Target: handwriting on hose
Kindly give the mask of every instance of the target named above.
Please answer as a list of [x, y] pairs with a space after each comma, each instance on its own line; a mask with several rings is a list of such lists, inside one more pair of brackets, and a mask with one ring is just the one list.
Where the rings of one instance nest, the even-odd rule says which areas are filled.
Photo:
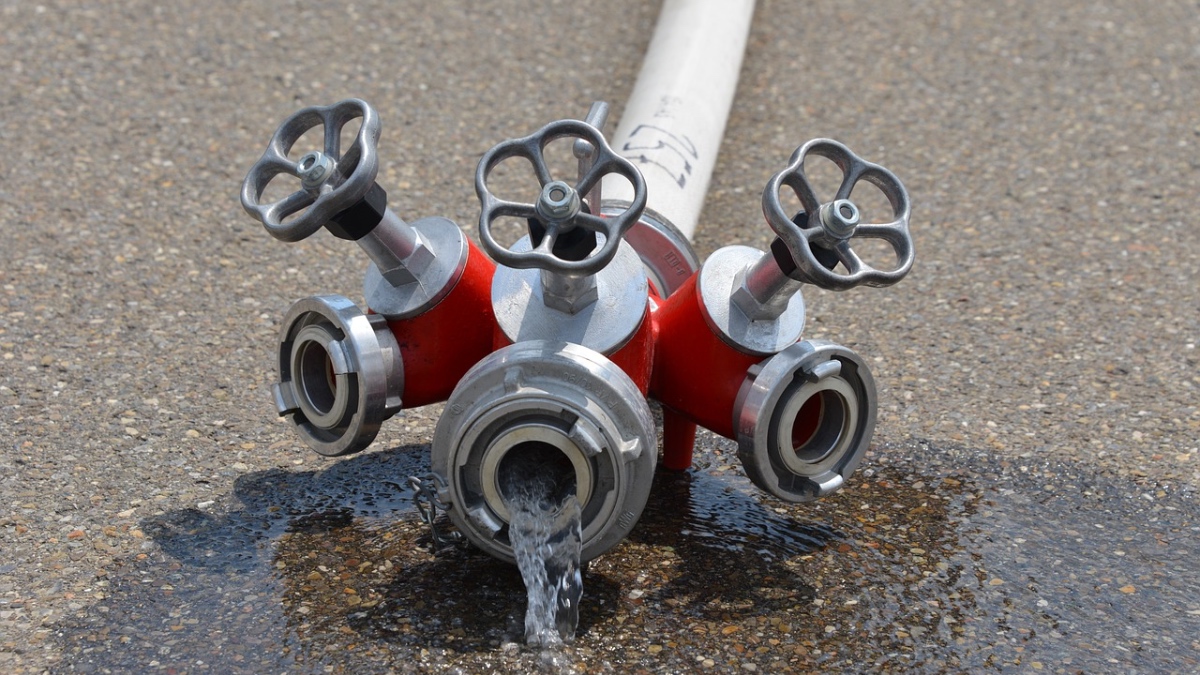
[[693, 163], [699, 159], [696, 147], [686, 135], [676, 134], [654, 125], [641, 124], [634, 129], [622, 147], [622, 153], [630, 160], [659, 167], [668, 173], [682, 189], [693, 171]]

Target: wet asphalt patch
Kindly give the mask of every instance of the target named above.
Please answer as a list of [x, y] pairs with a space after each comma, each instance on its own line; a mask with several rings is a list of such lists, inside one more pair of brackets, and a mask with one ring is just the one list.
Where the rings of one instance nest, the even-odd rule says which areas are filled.
[[157, 547], [95, 579], [104, 596], [55, 626], [65, 672], [150, 671], [178, 673], [523, 671], [801, 671], [815, 667], [886, 672], [1191, 672], [1197, 668], [1200, 583], [1196, 578], [1200, 528], [1193, 493], [1167, 485], [1130, 483], [1077, 465], [1002, 460], [986, 452], [918, 443], [877, 448], [844, 492], [813, 504], [787, 505], [762, 495], [744, 478], [731, 446], [721, 441], [698, 453], [696, 468], [684, 474], [659, 473], [647, 511], [627, 542], [591, 564], [585, 577], [583, 611], [576, 643], [549, 651], [520, 646], [525, 593], [517, 569], [471, 549], [456, 547], [433, 553], [428, 529], [417, 517], [405, 479], [428, 466], [428, 448], [415, 446], [358, 455], [315, 472], [271, 470], [245, 474], [227, 499], [208, 510], [184, 509], [146, 518], [140, 526]]

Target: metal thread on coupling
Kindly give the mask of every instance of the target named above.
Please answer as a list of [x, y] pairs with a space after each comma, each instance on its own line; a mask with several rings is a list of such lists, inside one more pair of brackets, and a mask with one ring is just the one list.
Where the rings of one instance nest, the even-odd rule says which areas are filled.
[[305, 188], [310, 190], [319, 187], [334, 173], [335, 165], [332, 159], [320, 151], [312, 151], [301, 157], [297, 164], [297, 174]]
[[861, 219], [861, 213], [855, 204], [848, 199], [838, 199], [822, 205], [819, 210], [820, 221], [826, 233], [837, 239], [846, 239], [853, 235]]
[[558, 223], [571, 219], [580, 212], [581, 204], [579, 196], [573, 187], [562, 181], [551, 181], [544, 185], [535, 208], [539, 216], [548, 222]]

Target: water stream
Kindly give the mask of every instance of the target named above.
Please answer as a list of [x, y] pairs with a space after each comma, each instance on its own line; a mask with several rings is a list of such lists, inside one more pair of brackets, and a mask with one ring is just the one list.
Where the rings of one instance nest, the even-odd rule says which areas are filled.
[[581, 511], [575, 492], [574, 470], [558, 460], [563, 454], [550, 446], [528, 448], [502, 463], [500, 470], [500, 485], [510, 512], [509, 538], [527, 591], [527, 606], [525, 618], [525, 641], [532, 646], [550, 646], [573, 641], [579, 621], [579, 606], [583, 591], [580, 560], [582, 548]]

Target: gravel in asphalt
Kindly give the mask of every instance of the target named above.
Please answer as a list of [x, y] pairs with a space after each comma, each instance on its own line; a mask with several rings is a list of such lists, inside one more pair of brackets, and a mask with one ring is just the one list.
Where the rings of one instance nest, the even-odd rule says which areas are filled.
[[768, 245], [758, 193], [802, 141], [828, 135], [895, 171], [913, 196], [917, 265], [895, 288], [807, 293], [809, 336], [833, 340], [864, 354], [881, 389], [875, 448], [841, 495], [803, 507], [784, 506], [759, 495], [740, 472], [731, 443], [703, 435], [696, 470], [658, 479], [654, 505], [630, 540], [590, 567], [579, 639], [563, 651], [541, 652], [516, 645], [523, 594], [516, 571], [469, 550], [432, 554], [406, 498], [403, 479], [425, 460], [438, 407], [408, 411], [388, 422], [371, 452], [327, 461], [309, 452], [270, 405], [279, 322], [293, 299], [326, 292], [361, 298], [362, 254], [325, 233], [291, 246], [273, 240], [239, 208], [238, 186], [280, 120], [301, 107], [356, 96], [372, 102], [384, 121], [379, 179], [401, 217], [449, 216], [470, 232], [479, 213], [471, 179], [479, 156], [495, 143], [608, 99], [618, 119], [656, 20], [657, 4], [622, 0], [584, 9], [572, 3], [464, 2], [209, 2], [179, 7], [136, 0], [0, 3], [0, 226], [5, 242], [0, 278], [0, 664], [2, 672], [128, 672], [647, 671], [890, 671], [1195, 672], [1197, 648], [1195, 488], [1200, 476], [1197, 344], [1200, 339], [1199, 233], [1192, 223], [1200, 180], [1200, 24], [1195, 0], [1162, 2], [787, 2], [760, 0], [733, 111], [695, 243], [703, 256], [726, 244]]

